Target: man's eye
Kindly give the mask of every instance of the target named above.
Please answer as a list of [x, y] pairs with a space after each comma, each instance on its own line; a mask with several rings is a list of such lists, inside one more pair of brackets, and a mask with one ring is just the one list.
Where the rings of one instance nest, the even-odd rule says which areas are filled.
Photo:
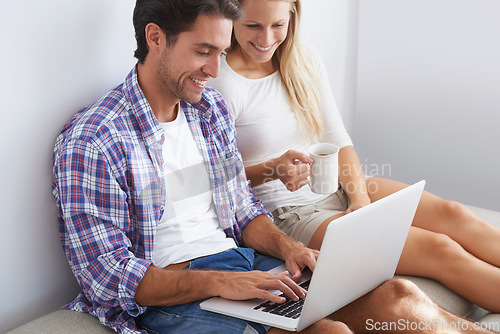
[[204, 52], [198, 51], [198, 54], [202, 56], [208, 56], [211, 54], [208, 52]]
[[260, 26], [256, 24], [250, 24], [246, 26], [249, 28], [257, 28]]

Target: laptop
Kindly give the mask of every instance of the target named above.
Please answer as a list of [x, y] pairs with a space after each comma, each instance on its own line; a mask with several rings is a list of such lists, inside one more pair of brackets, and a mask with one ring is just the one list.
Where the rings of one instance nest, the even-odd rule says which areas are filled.
[[[278, 304], [259, 299], [240, 301], [229, 300], [218, 297], [211, 298], [201, 303], [202, 309], [235, 317], [290, 331], [300, 331], [369, 292], [387, 280], [393, 277], [426, 181], [421, 181], [333, 221], [327, 228], [314, 272], [305, 270], [299, 283], [309, 285], [306, 298], [298, 302], [289, 301], [298, 304], [299, 311], [273, 310]], [[270, 270], [277, 273], [284, 271], [286, 266], [282, 265]], [[281, 294], [281, 291], [271, 291], [276, 294]]]

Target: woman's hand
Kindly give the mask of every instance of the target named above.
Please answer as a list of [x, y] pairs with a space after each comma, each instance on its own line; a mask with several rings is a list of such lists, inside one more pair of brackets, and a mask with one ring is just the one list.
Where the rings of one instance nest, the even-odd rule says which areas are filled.
[[355, 200], [352, 200], [351, 203], [345, 213], [347, 214], [351, 212], [355, 211], [371, 203], [370, 197], [366, 196], [361, 197], [363, 198], [359, 198]]
[[313, 160], [306, 154], [294, 150], [290, 150], [272, 161], [272, 166], [275, 177], [281, 180], [288, 190], [295, 191], [299, 189], [308, 183], [307, 177], [310, 175], [310, 164]]

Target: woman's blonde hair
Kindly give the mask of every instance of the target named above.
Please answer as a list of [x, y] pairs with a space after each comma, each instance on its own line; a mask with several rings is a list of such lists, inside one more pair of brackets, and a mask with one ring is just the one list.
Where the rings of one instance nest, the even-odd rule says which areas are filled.
[[[296, 115], [298, 122], [303, 134], [312, 138], [316, 137], [321, 138], [323, 130], [323, 120], [319, 97], [318, 74], [313, 65], [312, 60], [308, 52], [304, 51], [298, 39], [298, 34], [301, 11], [300, 0], [268, 0], [271, 1], [285, 1], [290, 3], [290, 18], [287, 35], [286, 39], [280, 45], [273, 56], [273, 64], [279, 73], [290, 103], [292, 108]], [[250, 0], [239, 0], [240, 3]], [[237, 42], [233, 38], [233, 45]]]

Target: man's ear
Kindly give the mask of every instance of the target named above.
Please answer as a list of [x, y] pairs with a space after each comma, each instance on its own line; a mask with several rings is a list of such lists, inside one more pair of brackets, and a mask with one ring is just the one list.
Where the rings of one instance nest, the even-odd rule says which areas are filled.
[[147, 43], [149, 48], [149, 52], [158, 53], [165, 47], [166, 40], [166, 36], [162, 30], [157, 24], [153, 23], [149, 23], [145, 29], [145, 35]]

